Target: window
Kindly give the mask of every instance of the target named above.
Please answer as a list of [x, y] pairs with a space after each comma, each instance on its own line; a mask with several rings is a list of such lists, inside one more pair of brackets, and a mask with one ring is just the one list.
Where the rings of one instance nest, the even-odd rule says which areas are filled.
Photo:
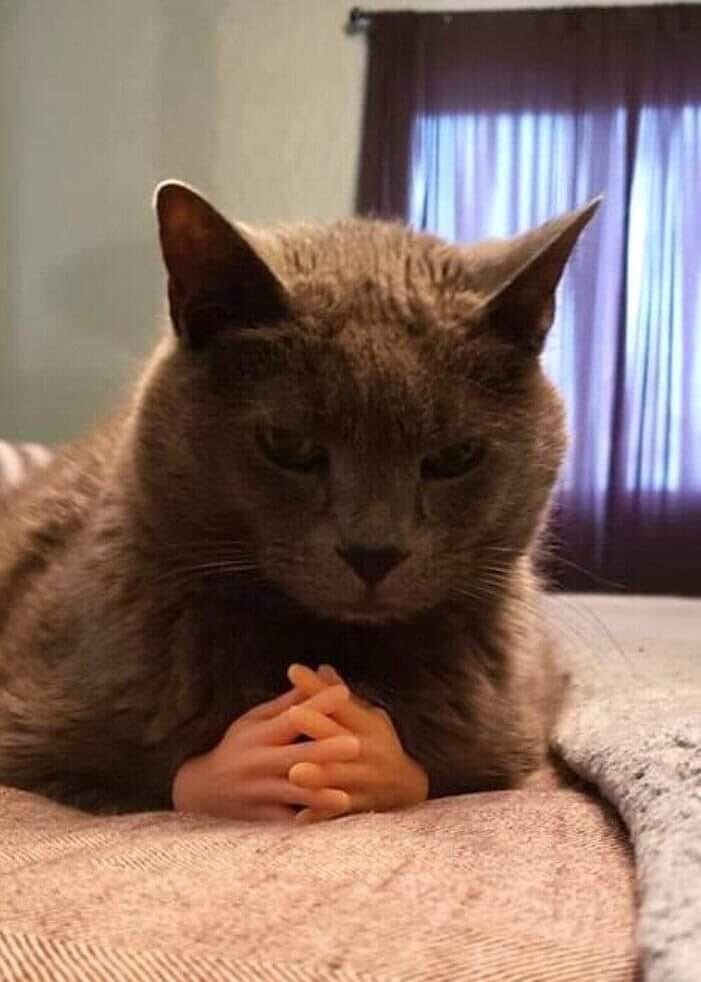
[[[701, 134], [701, 106], [643, 106], [634, 122], [624, 107], [587, 112], [535, 112], [420, 115], [413, 130], [409, 221], [457, 242], [513, 235], [604, 192], [605, 204], [577, 251], [561, 285], [556, 320], [545, 354], [546, 369], [565, 394], [573, 437], [561, 490], [587, 494], [592, 512], [604, 507], [602, 496], [609, 485], [615, 426], [624, 427], [622, 485], [630, 494], [701, 492]], [[613, 401], [619, 365], [621, 309], [625, 318], [623, 337], [623, 401], [618, 422]], [[633, 136], [632, 173], [626, 173], [627, 143]]]

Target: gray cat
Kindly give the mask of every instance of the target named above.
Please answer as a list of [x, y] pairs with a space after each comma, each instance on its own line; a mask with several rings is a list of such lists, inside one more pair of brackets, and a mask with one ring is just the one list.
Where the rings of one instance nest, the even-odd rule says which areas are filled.
[[124, 408], [88, 438], [67, 448], [46, 471], [0, 506], [0, 781], [85, 808], [118, 811], [170, 807], [173, 778], [183, 761], [214, 746], [234, 718], [285, 689], [285, 671], [290, 662], [333, 663], [355, 692], [389, 712], [406, 751], [426, 769], [431, 796], [512, 786], [542, 762], [563, 689], [544, 625], [533, 561], [566, 440], [561, 401], [538, 361], [553, 314], [553, 294], [570, 252], [598, 202], [509, 241], [458, 247], [394, 224], [364, 220], [257, 231], [234, 226], [183, 184], [160, 186], [156, 201], [174, 332], [160, 342]]

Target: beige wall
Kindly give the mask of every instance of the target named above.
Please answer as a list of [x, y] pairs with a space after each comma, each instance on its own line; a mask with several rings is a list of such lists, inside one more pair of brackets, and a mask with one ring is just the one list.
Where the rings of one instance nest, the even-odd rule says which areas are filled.
[[[204, 189], [231, 216], [254, 222], [310, 217], [329, 219], [351, 212], [356, 169], [364, 68], [364, 37], [346, 35], [343, 27], [351, 2], [343, 0], [0, 0], [0, 435], [54, 440], [73, 435], [113, 402], [150, 344], [161, 309], [161, 277], [149, 199], [155, 183], [165, 177], [178, 177]], [[476, 3], [382, 0], [365, 7], [468, 8]]]

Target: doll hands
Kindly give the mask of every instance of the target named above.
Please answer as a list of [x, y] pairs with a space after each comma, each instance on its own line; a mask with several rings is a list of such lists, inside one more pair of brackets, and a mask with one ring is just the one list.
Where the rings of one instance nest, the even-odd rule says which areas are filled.
[[[228, 729], [219, 744], [208, 752], [185, 761], [177, 772], [172, 789], [172, 799], [175, 810], [205, 813], [215, 816], [251, 820], [292, 820], [297, 812], [296, 806], [304, 806], [316, 813], [336, 815], [348, 812], [352, 797], [344, 790], [335, 790], [318, 783], [308, 786], [290, 781], [287, 773], [297, 764], [317, 767], [338, 766], [351, 761], [358, 755], [360, 743], [357, 737], [340, 727], [332, 732], [328, 727], [323, 732], [315, 723], [338, 711], [349, 701], [350, 693], [345, 684], [324, 684], [311, 694], [295, 688], [268, 702], [258, 705], [237, 719]], [[307, 734], [315, 738], [298, 744], [294, 742], [298, 736]]]
[[317, 673], [303, 665], [292, 665], [288, 671], [288, 677], [298, 691], [309, 697], [307, 702], [293, 706], [289, 711], [302, 733], [321, 741], [355, 737], [359, 742], [359, 753], [345, 760], [306, 760], [297, 762], [290, 767], [288, 778], [292, 784], [307, 789], [337, 788], [349, 795], [349, 806], [342, 812], [309, 805], [297, 817], [297, 821], [303, 823], [321, 820], [350, 812], [371, 811], [384, 811], [416, 804], [427, 799], [429, 786], [428, 778], [421, 765], [405, 752], [390, 717], [383, 709], [373, 706], [354, 695], [340, 701], [323, 717], [318, 705], [310, 706], [312, 700], [344, 683], [331, 666], [322, 666]]

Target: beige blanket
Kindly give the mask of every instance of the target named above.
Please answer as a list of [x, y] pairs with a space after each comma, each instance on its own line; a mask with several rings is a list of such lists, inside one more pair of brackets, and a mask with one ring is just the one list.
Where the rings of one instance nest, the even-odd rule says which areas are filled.
[[237, 980], [370, 982], [476, 980], [499, 982], [600, 982], [636, 979], [633, 870], [625, 835], [615, 815], [581, 786], [563, 784], [552, 771], [538, 776], [527, 790], [484, 794], [434, 801], [402, 813], [359, 815], [312, 827], [246, 824], [165, 813], [96, 819], [15, 790], [0, 789], [0, 980], [179, 980], [183, 982]]

